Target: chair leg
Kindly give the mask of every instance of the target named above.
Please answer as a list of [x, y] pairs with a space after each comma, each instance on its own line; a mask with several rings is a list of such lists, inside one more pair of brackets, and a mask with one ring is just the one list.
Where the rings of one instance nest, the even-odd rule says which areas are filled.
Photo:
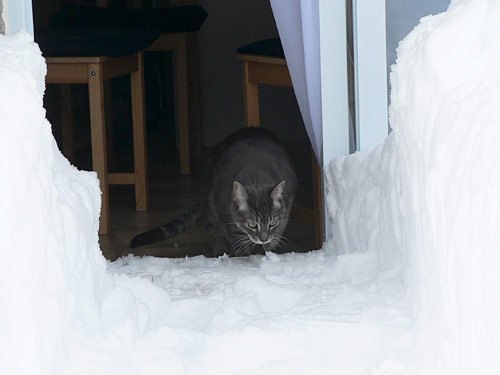
[[147, 211], [148, 207], [148, 192], [147, 169], [147, 149], [146, 138], [145, 115], [144, 77], [143, 66], [143, 56], [142, 52], [138, 54], [138, 70], [131, 74], [132, 111], [133, 121], [133, 137], [134, 159], [135, 190], [136, 196], [136, 211]]
[[177, 134], [178, 134], [180, 157], [180, 167], [182, 175], [190, 174], [190, 162], [189, 139], [189, 134], [188, 95], [187, 59], [186, 42], [186, 38], [185, 34], [178, 34], [177, 39], [176, 48], [174, 52], [176, 77], [175, 84], [176, 116]]
[[101, 199], [101, 210], [99, 234], [108, 234], [110, 230], [109, 203], [107, 167], [106, 137], [105, 122], [104, 93], [104, 87], [101, 64], [88, 64], [88, 71], [89, 97], [90, 106], [91, 136], [93, 168], [97, 173], [100, 183], [100, 187], [102, 192]]
[[112, 87], [111, 80], [105, 80], [104, 83], [105, 113], [107, 144], [107, 151], [108, 161], [114, 161], [115, 157], [114, 146], [114, 136], [113, 121], [112, 98]]
[[249, 63], [245, 60], [243, 70], [243, 85], [244, 99], [245, 119], [245, 123], [246, 127], [259, 127], [260, 125], [259, 95], [258, 88], [258, 84], [250, 80], [249, 71]]
[[70, 84], [60, 84], [60, 101], [62, 137], [62, 146], [63, 152], [66, 158], [74, 165], [74, 155], [75, 151], [74, 138], [73, 109], [72, 104], [71, 88]]

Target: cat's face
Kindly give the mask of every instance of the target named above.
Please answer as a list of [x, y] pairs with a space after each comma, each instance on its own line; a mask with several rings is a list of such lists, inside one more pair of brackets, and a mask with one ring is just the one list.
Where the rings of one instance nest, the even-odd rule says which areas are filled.
[[249, 191], [242, 185], [236, 181], [233, 184], [233, 202], [235, 210], [233, 212], [235, 223], [242, 232], [247, 236], [249, 240], [255, 244], [264, 245], [264, 248], [271, 250], [278, 244], [288, 219], [288, 211], [284, 204], [283, 193], [285, 186], [285, 181], [282, 181], [271, 190], [261, 191]]

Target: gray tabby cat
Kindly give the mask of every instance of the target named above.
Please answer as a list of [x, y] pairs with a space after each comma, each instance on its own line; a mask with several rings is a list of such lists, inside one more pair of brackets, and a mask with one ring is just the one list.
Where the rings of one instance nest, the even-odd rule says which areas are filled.
[[202, 176], [200, 198], [187, 213], [162, 226], [135, 236], [130, 243], [131, 248], [137, 247], [167, 239], [187, 230], [200, 220], [205, 219], [212, 237], [212, 243], [215, 257], [225, 254], [234, 255], [248, 255], [254, 250], [273, 251], [279, 246], [286, 245], [286, 240], [282, 235], [287, 224], [296, 186], [296, 176], [287, 154], [275, 138], [267, 130], [260, 128], [247, 128], [234, 133], [217, 146], [207, 160]]

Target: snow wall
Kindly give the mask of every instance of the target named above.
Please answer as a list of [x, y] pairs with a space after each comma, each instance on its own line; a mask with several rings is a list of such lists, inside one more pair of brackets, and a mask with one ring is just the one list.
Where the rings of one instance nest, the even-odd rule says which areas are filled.
[[92, 324], [98, 322], [98, 299], [106, 273], [106, 264], [98, 245], [100, 198], [99, 184], [95, 173], [78, 171], [59, 152], [43, 109], [44, 79], [46, 72], [45, 61], [31, 36], [24, 32], [12, 37], [0, 36], [0, 174], [1, 178], [0, 199], [0, 313], [0, 374], [51, 374], [57, 358], [62, 352], [62, 341], [79, 327], [90, 332], [101, 327]]
[[500, 374], [500, 368], [500, 299], [498, 289], [500, 282], [500, 167], [500, 29], [500, 1], [474, 0], [454, 0], [445, 13], [423, 18], [415, 29], [399, 44], [396, 63], [391, 72], [391, 92], [390, 123], [394, 130], [384, 143], [371, 151], [333, 160], [327, 172], [329, 194], [328, 209], [333, 221], [331, 247], [341, 253], [357, 251], [377, 251], [381, 269], [404, 268], [405, 281], [410, 285], [416, 328], [415, 355], [429, 374]]

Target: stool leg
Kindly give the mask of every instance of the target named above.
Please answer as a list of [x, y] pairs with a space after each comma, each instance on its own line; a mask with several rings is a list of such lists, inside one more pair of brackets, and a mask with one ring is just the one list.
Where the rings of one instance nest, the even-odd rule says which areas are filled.
[[177, 37], [176, 48], [174, 52], [175, 60], [175, 70], [176, 80], [175, 84], [176, 116], [176, 121], [178, 134], [180, 157], [180, 167], [182, 175], [190, 174], [190, 162], [189, 139], [188, 95], [187, 59], [186, 52], [186, 35], [181, 33]]
[[144, 77], [143, 68], [143, 56], [142, 52], [138, 54], [138, 70], [131, 73], [132, 114], [133, 118], [133, 137], [134, 159], [135, 190], [136, 196], [136, 211], [146, 211], [148, 208], [148, 194], [147, 171], [147, 149], [146, 138], [145, 115]]
[[60, 84], [60, 98], [61, 112], [62, 144], [63, 153], [70, 162], [74, 165], [74, 151], [75, 153], [74, 145], [73, 110], [72, 103], [71, 88], [70, 84]]
[[89, 96], [90, 106], [91, 134], [93, 170], [97, 173], [100, 183], [100, 187], [102, 192], [101, 199], [102, 203], [101, 208], [100, 225], [99, 234], [107, 234], [110, 230], [109, 204], [107, 163], [106, 140], [105, 119], [104, 96], [104, 88], [102, 72], [100, 64], [88, 64], [88, 71]]
[[245, 123], [246, 127], [259, 127], [260, 125], [259, 95], [258, 88], [258, 84], [250, 80], [249, 72], [250, 64], [245, 60], [243, 68], [243, 85], [244, 99], [245, 119]]

